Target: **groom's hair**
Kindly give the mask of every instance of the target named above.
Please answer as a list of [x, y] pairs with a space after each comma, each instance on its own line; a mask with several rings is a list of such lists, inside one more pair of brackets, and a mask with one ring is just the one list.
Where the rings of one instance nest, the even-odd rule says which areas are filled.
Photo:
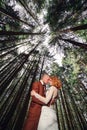
[[44, 75], [48, 75], [49, 77], [49, 74], [45, 71], [43, 71], [41, 75], [41, 77], [42, 79]]

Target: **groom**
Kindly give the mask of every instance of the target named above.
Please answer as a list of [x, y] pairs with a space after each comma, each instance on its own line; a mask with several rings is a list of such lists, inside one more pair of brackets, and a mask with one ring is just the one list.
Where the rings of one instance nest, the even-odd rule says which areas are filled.
[[[26, 121], [24, 126], [24, 130], [37, 130], [38, 125], [41, 112], [41, 109], [43, 105], [46, 105], [40, 101], [36, 98], [34, 97], [36, 96], [32, 96], [32, 98], [29, 110], [28, 117]], [[43, 73], [41, 77], [41, 80], [39, 81], [34, 82], [32, 86], [32, 90], [35, 90], [39, 95], [40, 93], [40, 95], [45, 97], [45, 92], [46, 88], [45, 85], [49, 83], [50, 77], [47, 73]]]

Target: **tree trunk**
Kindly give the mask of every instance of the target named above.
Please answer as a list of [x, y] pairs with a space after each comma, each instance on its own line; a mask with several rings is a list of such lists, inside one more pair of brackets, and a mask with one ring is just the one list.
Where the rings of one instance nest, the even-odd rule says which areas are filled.
[[83, 30], [87, 29], [87, 24], [83, 24], [85, 25], [81, 25], [74, 27], [72, 27], [64, 30], [58, 31], [61, 32], [65, 32], [74, 31]]
[[0, 7], [0, 12], [13, 19], [23, 23], [27, 25], [28, 25], [28, 26], [33, 28], [34, 26], [33, 25], [26, 22], [18, 18], [13, 16], [13, 15], [8, 13], [4, 8]]
[[36, 17], [32, 12], [30, 8], [28, 6], [24, 0], [24, 4], [21, 0], [18, 0], [27, 12], [28, 14], [29, 12], [29, 14], [35, 21], [35, 22], [39, 24], [39, 23]]
[[74, 41], [70, 39], [58, 38], [61, 40], [65, 40], [63, 41], [68, 42], [76, 46], [78, 46], [82, 48], [87, 50], [87, 44], [82, 43]]
[[33, 33], [29, 32], [23, 32], [19, 31], [21, 32], [8, 31], [0, 31], [0, 35], [10, 35], [8, 36], [15, 35], [44, 35], [46, 33], [42, 32]]

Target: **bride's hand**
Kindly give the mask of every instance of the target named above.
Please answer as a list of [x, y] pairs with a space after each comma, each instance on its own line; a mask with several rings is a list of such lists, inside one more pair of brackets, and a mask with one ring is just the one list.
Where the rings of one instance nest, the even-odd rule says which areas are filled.
[[31, 92], [31, 96], [34, 96], [36, 93], [33, 89]]

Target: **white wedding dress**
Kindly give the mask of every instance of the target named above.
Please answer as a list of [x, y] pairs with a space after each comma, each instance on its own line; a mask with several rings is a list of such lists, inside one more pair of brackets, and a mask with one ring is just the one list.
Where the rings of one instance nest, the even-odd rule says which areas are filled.
[[[47, 106], [43, 106], [41, 112], [40, 121], [39, 119], [38, 129], [36, 130], [58, 130], [58, 124], [56, 112], [55, 104], [53, 105]], [[47, 95], [47, 94], [46, 93], [46, 95]]]

